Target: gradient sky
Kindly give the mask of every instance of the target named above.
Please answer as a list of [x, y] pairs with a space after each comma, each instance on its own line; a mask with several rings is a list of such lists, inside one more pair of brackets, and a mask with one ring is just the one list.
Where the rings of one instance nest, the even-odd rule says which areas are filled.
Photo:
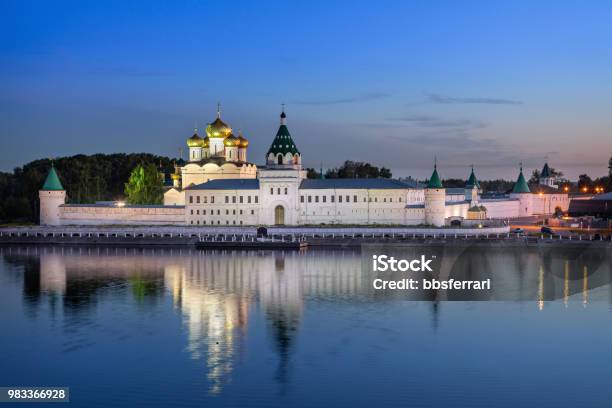
[[467, 177], [472, 162], [480, 179], [515, 178], [519, 160], [529, 169], [541, 167], [546, 156], [551, 165], [572, 178], [585, 171], [594, 176], [605, 175], [612, 150], [612, 5], [610, 1], [490, 2], [423, 1], [381, 2], [247, 2], [219, 0], [215, 2], [193, 1], [96, 1], [52, 2], [4, 1], [0, 4], [0, 170], [8, 170], [37, 158], [99, 152], [148, 152], [176, 157], [196, 122], [202, 127], [214, 119], [217, 100], [222, 103], [222, 118], [250, 139], [249, 159], [260, 164], [277, 130], [280, 104], [285, 101], [290, 130], [307, 166], [336, 166], [346, 159], [369, 161], [392, 169], [397, 176], [428, 177], [435, 154], [443, 177]]

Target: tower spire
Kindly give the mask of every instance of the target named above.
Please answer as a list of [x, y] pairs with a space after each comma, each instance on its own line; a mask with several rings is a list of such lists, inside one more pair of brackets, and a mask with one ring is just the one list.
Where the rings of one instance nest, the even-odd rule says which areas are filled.
[[220, 118], [221, 114], [221, 105], [219, 101], [217, 104], [217, 118]]
[[285, 104], [283, 103], [281, 104], [282, 108], [282, 109], [280, 117], [280, 124], [282, 125], [286, 125], [286, 119], [285, 108]]

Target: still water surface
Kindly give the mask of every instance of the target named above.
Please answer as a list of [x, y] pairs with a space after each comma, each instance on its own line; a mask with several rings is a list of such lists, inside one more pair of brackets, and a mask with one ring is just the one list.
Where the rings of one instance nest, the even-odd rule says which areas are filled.
[[398, 293], [372, 293], [370, 277], [363, 273], [361, 251], [309, 250], [305, 252], [237, 251], [207, 252], [191, 250], [0, 247], [0, 352], [0, 386], [70, 386], [72, 407], [254, 406], [305, 407], [335, 406], [586, 407], [610, 406], [612, 395], [612, 302], [610, 250], [601, 249], [578, 255], [563, 251], [476, 251], [458, 264], [478, 275], [480, 264], [504, 274], [502, 293], [517, 293], [522, 300], [488, 301], [411, 300]]

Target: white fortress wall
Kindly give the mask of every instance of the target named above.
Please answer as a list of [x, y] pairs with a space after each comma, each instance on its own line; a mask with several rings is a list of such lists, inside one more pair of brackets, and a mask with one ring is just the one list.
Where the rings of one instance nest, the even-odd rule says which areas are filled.
[[569, 196], [566, 194], [533, 194], [533, 214], [550, 214], [554, 213], [556, 207], [560, 207], [562, 211], [567, 211], [569, 207]]
[[501, 219], [508, 218], [514, 218], [519, 216], [519, 206], [520, 202], [516, 199], [486, 199], [478, 201], [480, 205], [486, 207], [486, 214], [487, 218], [497, 218]]
[[70, 225], [74, 224], [83, 225], [113, 225], [117, 224], [136, 225], [184, 225], [185, 221], [185, 208], [182, 206], [130, 206], [118, 207], [98, 205], [76, 205], [64, 204], [59, 207], [60, 212], [61, 225]]
[[[470, 203], [465, 201], [452, 201], [450, 202], [446, 202], [445, 211], [445, 218], [454, 217], [460, 217], [467, 218], [467, 212], [470, 206]], [[464, 196], [460, 196], [463, 198], [464, 200]]]

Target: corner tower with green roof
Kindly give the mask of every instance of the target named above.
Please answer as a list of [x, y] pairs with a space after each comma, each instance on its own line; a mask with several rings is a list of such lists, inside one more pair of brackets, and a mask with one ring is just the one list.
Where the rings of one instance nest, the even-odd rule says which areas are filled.
[[301, 155], [290, 133], [286, 124], [286, 115], [283, 108], [283, 110], [280, 116], [280, 125], [276, 135], [266, 155], [266, 162], [268, 166], [280, 166], [289, 167], [301, 165]]
[[480, 185], [475, 175], [474, 170], [474, 166], [471, 167], [471, 172], [466, 183], [465, 188], [465, 197], [466, 201], [470, 201], [471, 205], [472, 206], [476, 205], [478, 201], [478, 196], [480, 189]]
[[39, 215], [40, 221], [40, 225], [61, 225], [61, 220], [60, 209], [61, 205], [65, 204], [66, 192], [63, 187], [53, 164], [52, 164], [50, 170], [40, 191], [39, 190], [40, 210]]
[[431, 225], [438, 227], [443, 227], [445, 224], [445, 210], [446, 192], [443, 186], [437, 170], [437, 160], [434, 164], [434, 169], [424, 192], [424, 201], [425, 223]]
[[521, 217], [528, 216], [532, 215], [533, 201], [533, 197], [523, 174], [523, 169], [521, 163], [519, 175], [511, 193], [510, 194], [510, 198], [518, 201], [518, 216]]

